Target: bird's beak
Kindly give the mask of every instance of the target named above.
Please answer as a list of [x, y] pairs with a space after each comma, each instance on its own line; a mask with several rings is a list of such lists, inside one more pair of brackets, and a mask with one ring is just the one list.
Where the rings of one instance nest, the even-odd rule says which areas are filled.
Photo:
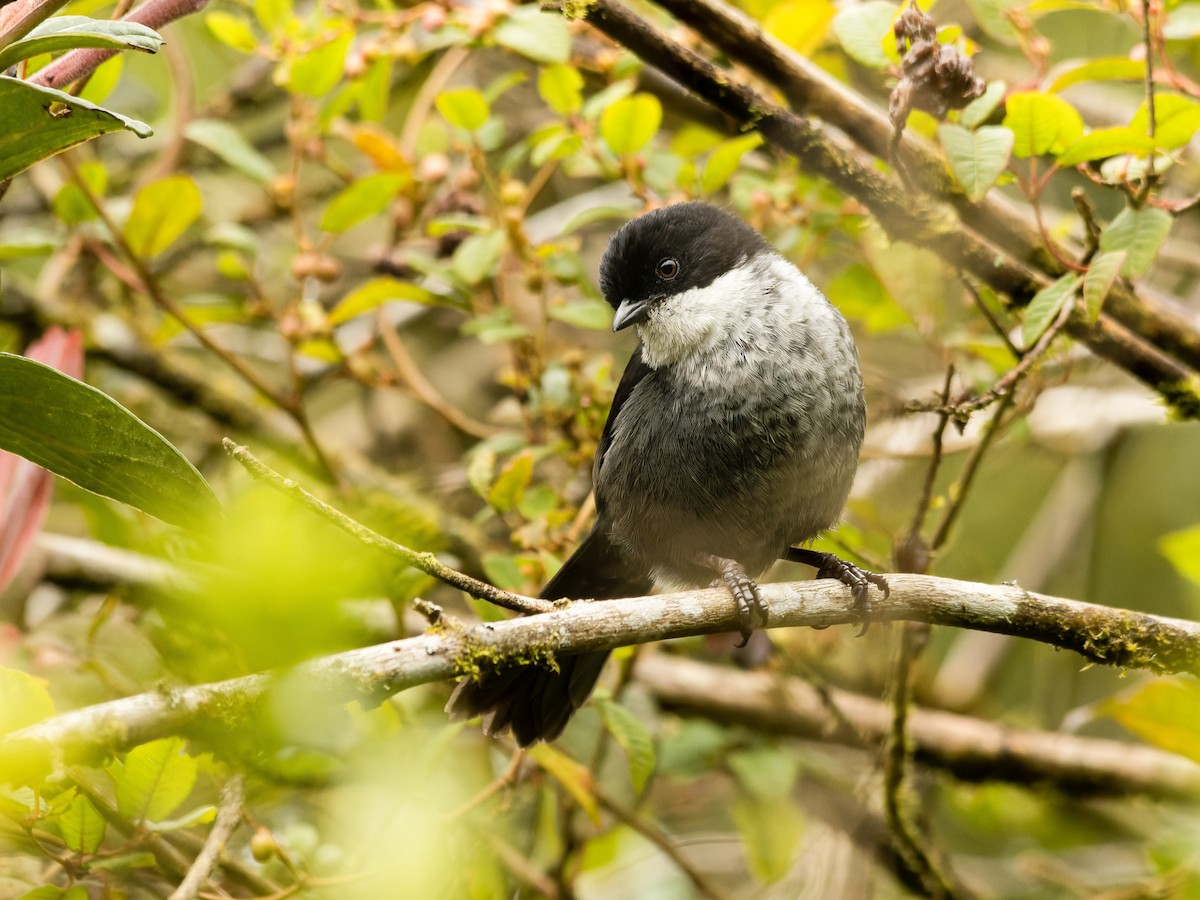
[[633, 300], [627, 299], [622, 301], [615, 313], [612, 329], [614, 333], [629, 326], [645, 321], [649, 310], [649, 304], [647, 300]]

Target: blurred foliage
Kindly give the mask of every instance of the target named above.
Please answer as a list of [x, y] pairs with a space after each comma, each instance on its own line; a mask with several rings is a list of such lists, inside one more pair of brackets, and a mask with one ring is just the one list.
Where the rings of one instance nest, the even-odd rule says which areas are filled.
[[[34, 99], [27, 80], [67, 46], [157, 47], [156, 35], [110, 22], [103, 0], [77, 0], [24, 39], [0, 41], [0, 177], [105, 133], [30, 169], [11, 183], [0, 205], [0, 350], [18, 352], [53, 324], [82, 330], [94, 389], [16, 356], [0, 357], [0, 430], [6, 448], [21, 451], [80, 486], [59, 483], [46, 528], [170, 563], [177, 579], [65, 575], [32, 553], [0, 597], [0, 735], [56, 713], [141, 692], [279, 669], [283, 674], [251, 720], [75, 765], [0, 773], [0, 898], [164, 897], [182, 880], [217, 815], [222, 784], [247, 775], [244, 813], [204, 896], [903, 896], [882, 835], [879, 753], [778, 736], [660, 708], [622, 650], [605, 685], [555, 746], [540, 746], [517, 767], [508, 745], [447, 722], [445, 685], [410, 690], [370, 709], [315, 698], [287, 667], [322, 654], [408, 635], [423, 626], [406, 611], [418, 595], [440, 601], [458, 617], [500, 615], [368, 549], [283, 498], [251, 484], [220, 454], [220, 436], [234, 434], [344, 511], [405, 544], [508, 589], [535, 594], [589, 525], [590, 466], [628, 345], [606, 333], [612, 317], [594, 281], [606, 235], [644, 207], [704, 196], [734, 209], [795, 261], [841, 308], [858, 334], [873, 417], [858, 488], [845, 523], [818, 544], [880, 568], [907, 536], [931, 453], [932, 418], [905, 418], [905, 402], [939, 392], [950, 362], [969, 393], [991, 389], [1075, 302], [1094, 316], [1118, 277], [1175, 298], [1195, 313], [1198, 180], [1189, 164], [1200, 123], [1200, 4], [970, 0], [935, 5], [938, 41], [972, 59], [989, 86], [977, 100], [941, 121], [914, 111], [906, 124], [944, 149], [949, 170], [974, 200], [1000, 193], [1033, 213], [1045, 237], [1073, 237], [1094, 251], [1034, 299], [1020, 321], [982, 287], [969, 292], [934, 254], [888, 241], [859, 206], [579, 23], [503, 0], [434, 3], [257, 0], [211, 6], [170, 26], [158, 57], [120, 55], [101, 65], [77, 96]], [[1200, 612], [1200, 427], [1163, 423], [1160, 409], [1130, 380], [1059, 338], [1013, 396], [947, 433], [924, 536], [935, 572], [1193, 619]], [[971, 891], [996, 896], [1200, 896], [1200, 816], [1192, 805], [987, 782], [969, 785], [917, 766], [910, 781], [930, 841]], [[914, 680], [917, 700], [1019, 725], [1138, 740], [1197, 760], [1200, 701], [1193, 678], [1146, 680], [1080, 665], [1044, 647], [976, 634], [935, 633]], [[895, 4], [742, 0], [763, 28], [836, 78], [885, 107], [898, 61]], [[776, 672], [875, 694], [887, 680], [894, 635], [886, 628], [772, 635]], [[1152, 9], [1153, 108], [1146, 99], [1141, 10]], [[162, 521], [213, 519], [211, 485], [223, 508], [215, 528], [179, 531]], [[712, 57], [652, 5], [630, 5]], [[982, 421], [996, 414], [998, 439], [977, 457]], [[713, 645], [682, 641], [671, 650], [708, 655]], [[1080, 220], [1070, 192], [1082, 192], [1089, 220]]]

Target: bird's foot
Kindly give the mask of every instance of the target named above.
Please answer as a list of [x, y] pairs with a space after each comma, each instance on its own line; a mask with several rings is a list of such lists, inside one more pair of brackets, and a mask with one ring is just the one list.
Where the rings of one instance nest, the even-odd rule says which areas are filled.
[[697, 559], [699, 564], [715, 572], [718, 576], [714, 584], [723, 584], [730, 592], [736, 603], [739, 621], [739, 630], [742, 640], [737, 649], [745, 647], [755, 629], [765, 627], [768, 620], [768, 610], [766, 602], [762, 597], [757, 584], [747, 573], [741, 564], [736, 561], [709, 554], [700, 554]]
[[890, 594], [890, 587], [884, 577], [845, 561], [832, 553], [816, 551], [805, 548], [789, 548], [785, 559], [811, 566], [817, 569], [817, 578], [835, 578], [850, 588], [854, 602], [855, 610], [859, 614], [861, 625], [858, 636], [864, 635], [870, 626], [872, 609], [869, 596], [869, 586], [874, 583], [882, 592], [886, 599]]

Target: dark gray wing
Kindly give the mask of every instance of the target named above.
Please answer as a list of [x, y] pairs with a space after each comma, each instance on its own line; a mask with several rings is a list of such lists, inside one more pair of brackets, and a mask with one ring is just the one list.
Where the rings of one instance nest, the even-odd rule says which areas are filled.
[[643, 361], [642, 346], [640, 341], [624, 371], [615, 393], [612, 405], [599, 442], [593, 468], [593, 485], [597, 484], [606, 452], [611, 444], [619, 415], [638, 384], [654, 370]]

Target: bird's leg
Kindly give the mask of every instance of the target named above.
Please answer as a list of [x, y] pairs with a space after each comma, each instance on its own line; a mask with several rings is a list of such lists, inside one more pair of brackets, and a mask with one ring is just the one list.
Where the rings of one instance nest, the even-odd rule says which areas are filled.
[[883, 592], [885, 599], [890, 593], [890, 589], [884, 577], [844, 561], [833, 553], [817, 551], [806, 548], [788, 548], [784, 558], [789, 561], [805, 564], [817, 569], [817, 578], [833, 578], [848, 586], [851, 590], [856, 610], [861, 618], [860, 636], [866, 633], [870, 625], [871, 607], [869, 596], [869, 584], [874, 584]]
[[754, 629], [767, 626], [767, 604], [761, 595], [757, 584], [747, 573], [743, 566], [735, 560], [720, 557], [702, 552], [695, 557], [697, 564], [714, 572], [718, 577], [714, 583], [721, 583], [730, 591], [736, 603], [740, 626], [739, 630], [743, 640], [738, 648], [745, 647]]

